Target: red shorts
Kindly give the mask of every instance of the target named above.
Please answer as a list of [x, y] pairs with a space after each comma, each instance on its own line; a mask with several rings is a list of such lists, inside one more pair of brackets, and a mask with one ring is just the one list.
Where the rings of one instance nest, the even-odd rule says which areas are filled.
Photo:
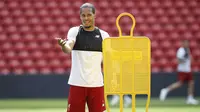
[[179, 81], [183, 82], [187, 82], [193, 80], [193, 77], [191, 72], [178, 72], [178, 77]]
[[84, 87], [74, 86], [70, 85], [69, 95], [68, 99], [68, 103], [67, 112], [85, 112], [85, 106], [87, 101], [87, 104], [89, 112], [102, 112], [106, 110], [105, 106], [104, 95], [104, 87]]

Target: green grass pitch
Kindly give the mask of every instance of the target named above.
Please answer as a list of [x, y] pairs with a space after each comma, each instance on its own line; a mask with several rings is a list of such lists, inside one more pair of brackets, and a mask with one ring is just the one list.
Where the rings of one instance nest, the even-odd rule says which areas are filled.
[[[67, 100], [68, 99], [0, 99], [0, 112], [66, 112]], [[185, 102], [185, 98], [170, 98], [165, 101], [166, 102], [161, 102], [156, 98], [151, 98], [151, 104], [150, 102], [149, 112], [199, 112], [200, 108], [200, 105], [195, 105], [197, 106], [191, 105], [186, 105]], [[136, 112], [145, 112], [145, 99], [141, 98], [136, 100]], [[111, 112], [120, 112], [118, 107], [112, 107], [114, 108], [110, 108]], [[122, 112], [131, 112], [131, 108], [124, 108], [124, 111]], [[197, 99], [200, 100], [200, 98]]]

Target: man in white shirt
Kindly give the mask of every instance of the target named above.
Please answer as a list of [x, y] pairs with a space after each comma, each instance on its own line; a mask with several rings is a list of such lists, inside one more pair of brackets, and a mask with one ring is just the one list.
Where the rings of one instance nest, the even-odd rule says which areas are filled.
[[84, 3], [80, 8], [80, 17], [82, 24], [81, 26], [73, 27], [68, 31], [67, 40], [64, 40], [60, 38], [57, 38], [58, 42], [62, 49], [64, 53], [70, 53], [71, 51], [72, 59], [72, 64], [71, 71], [68, 83], [70, 86], [70, 88], [68, 100], [68, 107], [67, 112], [85, 112], [85, 105], [87, 102], [89, 112], [104, 112], [105, 110], [104, 95], [103, 80], [103, 76], [101, 72], [101, 63], [103, 58], [102, 51], [102, 42], [106, 37], [110, 37], [108, 33], [96, 27], [95, 26], [95, 8], [92, 4], [88, 3]]
[[189, 42], [187, 40], [183, 40], [182, 43], [182, 47], [179, 48], [177, 52], [178, 65], [177, 69], [178, 73], [178, 81], [172, 84], [165, 88], [161, 89], [160, 96], [160, 100], [163, 101], [165, 100], [168, 93], [173, 90], [180, 87], [185, 83], [183, 82], [187, 82], [188, 84], [188, 96], [186, 102], [187, 104], [191, 104], [196, 105], [198, 104], [198, 101], [194, 99], [194, 82], [193, 77], [191, 71], [191, 64], [192, 58], [191, 53], [189, 47]]

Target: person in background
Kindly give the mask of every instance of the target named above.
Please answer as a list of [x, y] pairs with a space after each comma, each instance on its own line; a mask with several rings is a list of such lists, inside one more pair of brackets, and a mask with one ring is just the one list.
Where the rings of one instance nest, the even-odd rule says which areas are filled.
[[[110, 105], [114, 107], [118, 105], [119, 105], [119, 101], [120, 99], [118, 95], [113, 95], [110, 102]], [[129, 95], [125, 95], [124, 98], [124, 107], [128, 107], [131, 106], [132, 102], [132, 100], [130, 96]]]
[[180, 87], [185, 83], [189, 84], [188, 85], [188, 94], [187, 98], [186, 103], [189, 104], [197, 105], [199, 103], [198, 101], [194, 99], [194, 81], [193, 76], [191, 72], [191, 68], [192, 56], [190, 51], [189, 44], [188, 40], [183, 40], [182, 42], [182, 46], [178, 49], [176, 57], [177, 57], [178, 63], [177, 71], [178, 73], [178, 81], [174, 83], [173, 83], [165, 88], [161, 89], [159, 98], [160, 98], [161, 101], [164, 101], [166, 98], [168, 93], [175, 89], [179, 88]]

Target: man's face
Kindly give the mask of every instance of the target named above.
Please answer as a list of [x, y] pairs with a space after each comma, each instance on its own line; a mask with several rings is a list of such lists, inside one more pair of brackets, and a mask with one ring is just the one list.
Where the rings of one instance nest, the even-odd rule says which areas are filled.
[[187, 48], [188, 46], [189, 48], [189, 43], [186, 39], [184, 42], [183, 40], [183, 47]]
[[95, 13], [94, 15], [91, 8], [82, 8], [81, 11], [82, 9], [80, 16], [80, 17], [82, 24], [85, 28], [89, 28], [94, 27], [94, 21]]

